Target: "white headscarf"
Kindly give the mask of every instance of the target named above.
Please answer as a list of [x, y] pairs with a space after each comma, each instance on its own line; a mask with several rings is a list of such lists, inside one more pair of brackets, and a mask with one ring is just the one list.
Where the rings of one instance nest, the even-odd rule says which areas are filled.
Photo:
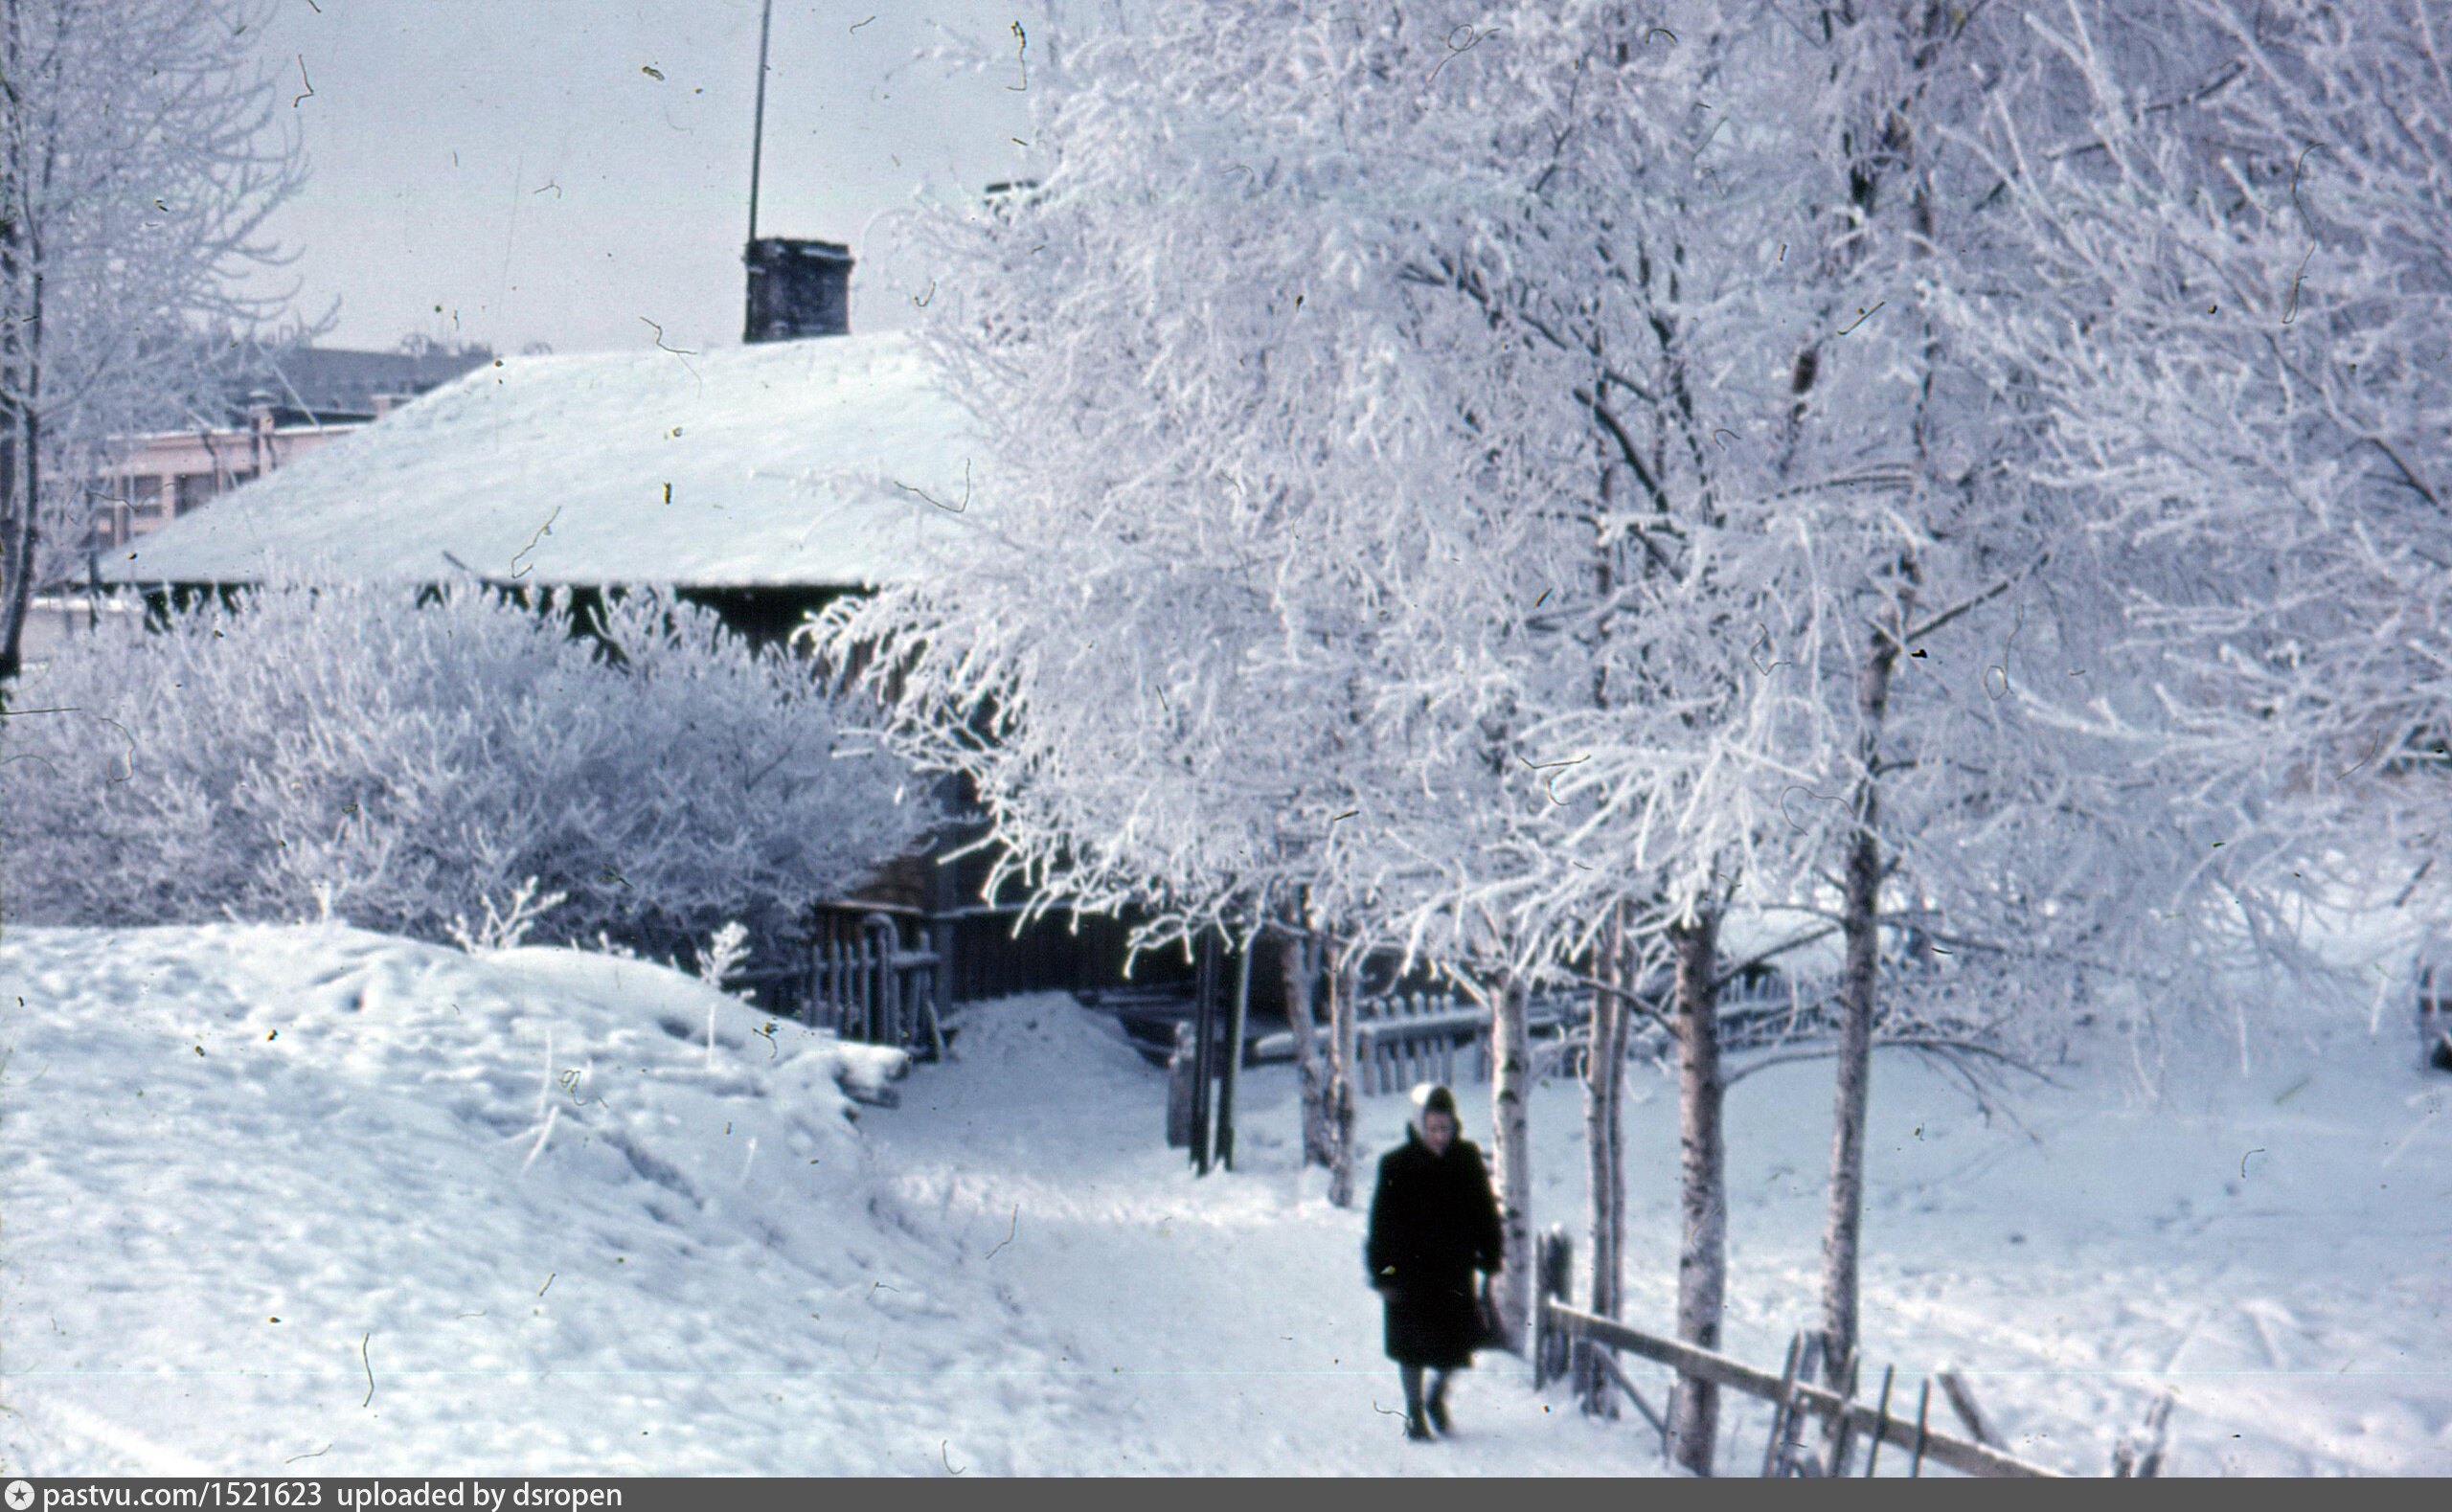
[[[1409, 1095], [1414, 1110], [1409, 1119], [1409, 1126], [1417, 1137], [1427, 1142], [1425, 1124], [1428, 1102], [1433, 1092], [1446, 1091], [1451, 1104], [1454, 1100], [1453, 1091], [1439, 1083], [1424, 1080], [1410, 1089]], [[1463, 1139], [1461, 1113], [1451, 1109], [1451, 1116], [1457, 1120], [1457, 1139]]]

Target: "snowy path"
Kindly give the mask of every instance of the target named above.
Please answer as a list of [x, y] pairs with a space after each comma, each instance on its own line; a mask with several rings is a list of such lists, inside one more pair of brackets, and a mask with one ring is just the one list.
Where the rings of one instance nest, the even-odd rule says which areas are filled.
[[[960, 1234], [965, 1268], [987, 1277], [1062, 1342], [1056, 1368], [1110, 1426], [1111, 1441], [1082, 1446], [1071, 1468], [1092, 1474], [1652, 1474], [1659, 1462], [1640, 1433], [1584, 1422], [1561, 1398], [1536, 1399], [1518, 1361], [1488, 1354], [1451, 1391], [1459, 1437], [1427, 1447], [1405, 1442], [1396, 1373], [1380, 1353], [1378, 1303], [1363, 1281], [1361, 1214], [1328, 1206], [1322, 1173], [1294, 1169], [1292, 1079], [1281, 1067], [1246, 1078], [1246, 1146], [1236, 1172], [1194, 1178], [1182, 1152], [1162, 1148], [1163, 1083], [1110, 1027], [1059, 996], [1011, 1001], [973, 1017], [955, 1065], [917, 1074], [905, 1109], [874, 1120], [869, 1133], [900, 1200]], [[1375, 1149], [1400, 1137], [1403, 1099], [1375, 1098], [1364, 1106], [1365, 1134]]]
[[[2439, 1122], [2452, 1089], [2395, 1063], [2391, 1045], [2352, 1035], [2304, 1057], [2143, 1109], [2070, 1068], [2068, 1090], [2035, 1089], [2019, 1110], [2032, 1135], [1986, 1123], [1966, 1100], [1913, 1062], [1879, 1064], [1864, 1314], [1869, 1358], [1899, 1367], [1896, 1398], [1909, 1406], [1925, 1372], [1954, 1363], [2020, 1453], [2080, 1474], [2100, 1474], [2116, 1439], [2166, 1384], [2177, 1391], [2172, 1467], [2189, 1474], [2452, 1473], [2452, 1281], [2439, 1262], [2452, 1234], [2452, 1141]], [[1249, 1082], [1244, 1168], [1200, 1181], [1156, 1140], [1162, 1083], [1058, 999], [1006, 1004], [976, 1023], [960, 1064], [922, 1074], [911, 1107], [870, 1131], [910, 1203], [960, 1227], [981, 1269], [998, 1269], [1032, 1317], [1060, 1317], [1071, 1358], [1107, 1371], [1101, 1410], [1145, 1430], [1096, 1466], [1215, 1472], [1304, 1464], [1392, 1471], [1654, 1473], [1658, 1464], [1634, 1420], [1601, 1429], [1534, 1395], [1520, 1363], [1492, 1356], [1464, 1384], [1465, 1439], [1422, 1451], [1364, 1415], [1393, 1405], [1394, 1382], [1377, 1350], [1375, 1306], [1354, 1274], [1360, 1220], [1325, 1205], [1320, 1179], [1292, 1169], [1292, 1077], [1268, 1069]], [[1732, 1094], [1732, 1349], [1775, 1367], [1790, 1331], [1810, 1321], [1818, 1273], [1827, 1078], [1809, 1065], [1768, 1072]], [[1664, 1330], [1673, 1314], [1673, 1111], [1668, 1087], [1639, 1075], [1632, 1087], [1630, 1317]], [[1542, 1184], [1535, 1224], [1584, 1224], [1578, 1093], [1549, 1085], [1533, 1100]], [[1745, 1403], [1724, 1408], [1731, 1465], [1759, 1453], [1767, 1411]], [[1401, 1136], [1402, 1098], [1365, 1099], [1365, 1140], [1374, 1151]], [[1465, 1088], [1468, 1128], [1487, 1129], [1485, 1092]]]
[[[1359, 1260], [1361, 1215], [1327, 1205], [1320, 1174], [1294, 1169], [1291, 1074], [1266, 1068], [1247, 1080], [1243, 1168], [1198, 1181], [1159, 1140], [1165, 1085], [1101, 1018], [1055, 995], [1013, 1000], [971, 1013], [953, 1064], [915, 1071], [900, 1108], [844, 1117], [856, 1054], [653, 968], [545, 950], [481, 959], [341, 929], [12, 931], [0, 962], [0, 1462], [37, 1473], [655, 1473], [1658, 1474], [1658, 1458], [1639, 1423], [1590, 1424], [1498, 1355], [1460, 1382], [1454, 1442], [1406, 1445]], [[2166, 1382], [2178, 1391], [2172, 1468], [2190, 1474], [2452, 1473], [2451, 1087], [2354, 1027], [2141, 1110], [2080, 1069], [2018, 1106], [2041, 1140], [1982, 1119], [1941, 1081], [1907, 1062], [1876, 1063], [1864, 1317], [1869, 1359], [1897, 1365], [1905, 1404], [1927, 1370], [1953, 1360], [2022, 1454], [2089, 1475]], [[1828, 1078], [1800, 1065], [1746, 1081], [1732, 1094], [1730, 1349], [1770, 1365], [1812, 1312]], [[1674, 1144], [1669, 1088], [1641, 1072], [1631, 1080], [1629, 1319], [1659, 1329], [1671, 1315]], [[1537, 1225], [1584, 1223], [1578, 1092], [1536, 1091]], [[1723, 1463], [1760, 1462], [1763, 1410], [1730, 1408]], [[1374, 1151], [1399, 1137], [1404, 1101], [1366, 1098], [1363, 1136]], [[1487, 1138], [1487, 1091], [1464, 1087], [1467, 1134]]]

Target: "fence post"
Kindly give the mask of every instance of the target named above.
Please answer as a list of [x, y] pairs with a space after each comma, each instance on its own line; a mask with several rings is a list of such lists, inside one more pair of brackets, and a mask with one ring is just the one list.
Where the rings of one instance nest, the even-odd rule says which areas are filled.
[[[923, 968], [913, 962], [897, 964], [896, 969], [897, 983], [897, 1044], [907, 1049], [916, 1048], [920, 1038], [920, 1008], [927, 986]], [[924, 937], [924, 924], [914, 925], [914, 935]], [[909, 949], [910, 955], [918, 955], [919, 949], [916, 944]], [[905, 953], [897, 949], [897, 958]]]
[[1166, 1136], [1169, 1148], [1186, 1148], [1192, 1144], [1193, 1120], [1193, 1080], [1196, 1072], [1192, 1024], [1179, 1022], [1174, 1029], [1174, 1047], [1168, 1063], [1169, 1076], [1166, 1114]]
[[878, 939], [880, 1002], [883, 1011], [878, 1043], [897, 1047], [906, 1046], [906, 984], [896, 959], [899, 953], [900, 931], [890, 927]]
[[928, 948], [936, 958], [930, 984], [934, 1022], [940, 1026], [950, 1013], [952, 1003], [953, 958], [955, 946], [955, 931], [951, 921], [940, 914], [931, 916], [926, 925]]
[[838, 969], [837, 999], [838, 1035], [849, 1040], [860, 1040], [864, 998], [863, 980], [865, 973], [860, 961], [864, 947], [856, 937], [839, 935], [837, 945]]
[[900, 962], [900, 933], [897, 929], [886, 958], [886, 977], [889, 1006], [888, 1044], [907, 1049], [913, 1042], [912, 1005], [914, 982]]
[[951, 916], [960, 904], [960, 869], [941, 856], [930, 869], [926, 915], [920, 928], [923, 946], [936, 957], [936, 968], [930, 983], [928, 1019], [938, 1059], [943, 1060], [941, 1025], [951, 1009], [953, 933]]
[[1537, 1289], [1533, 1348], [1534, 1383], [1536, 1389], [1551, 1381], [1565, 1378], [1569, 1373], [1571, 1342], [1568, 1336], [1555, 1327], [1550, 1319], [1549, 1303], [1566, 1300], [1568, 1281], [1572, 1269], [1572, 1241], [1563, 1227], [1555, 1226], [1538, 1236], [1536, 1244], [1535, 1273]]
[[868, 993], [865, 1038], [872, 1044], [898, 1044], [897, 1018], [897, 1004], [893, 959], [900, 935], [892, 917], [881, 913], [872, 913], [859, 921], [867, 968], [864, 973]]
[[923, 968], [929, 976], [928, 995], [924, 1002], [924, 1015], [932, 1057], [939, 1065], [948, 1060], [948, 1050], [941, 1015], [937, 1005], [944, 996], [945, 959], [940, 955], [930, 966]]
[[819, 990], [819, 974], [816, 967], [816, 929], [811, 929], [808, 939], [802, 941], [802, 956], [810, 971], [802, 980], [802, 997], [800, 1001], [800, 1022], [810, 1029], [816, 1029], [816, 994]]
[[1193, 1076], [1191, 1104], [1191, 1157], [1198, 1175], [1207, 1175], [1211, 1162], [1211, 1094], [1214, 1072], [1214, 1040], [1215, 954], [1211, 935], [1203, 933], [1195, 948], [1195, 975], [1193, 1027]]
[[830, 919], [825, 928], [820, 956], [821, 1022], [839, 1036], [842, 1032], [841, 1012], [840, 941]]
[[864, 930], [857, 948], [855, 978], [858, 991], [857, 1037], [868, 1043], [875, 1043], [877, 1038], [877, 985], [876, 952], [874, 939]]
[[835, 1028], [835, 937], [831, 919], [821, 919], [818, 937], [814, 945], [816, 1021], [828, 1028]]
[[880, 941], [883, 963], [882, 977], [886, 993], [887, 1018], [884, 1043], [904, 1048], [910, 1045], [910, 1004], [912, 982], [899, 960], [903, 951], [902, 930], [898, 921], [893, 921]]
[[835, 950], [837, 970], [835, 1007], [836, 1029], [839, 1036], [853, 1040], [859, 1037], [854, 1013], [861, 997], [857, 976], [858, 943], [846, 936], [838, 926]]
[[1224, 1059], [1217, 1099], [1216, 1129], [1216, 1156], [1230, 1172], [1234, 1166], [1236, 1104], [1248, 1025], [1249, 999], [1254, 959], [1258, 949], [1258, 934], [1249, 935], [1237, 958], [1234, 993], [1226, 1024]]

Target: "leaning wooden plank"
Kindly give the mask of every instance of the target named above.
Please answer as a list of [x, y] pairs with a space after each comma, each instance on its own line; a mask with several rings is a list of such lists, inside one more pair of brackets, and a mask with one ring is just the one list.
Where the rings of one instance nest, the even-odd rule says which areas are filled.
[[1792, 1391], [1799, 1370], [1805, 1336], [1801, 1331], [1793, 1335], [1787, 1351], [1778, 1392], [1772, 1400], [1773, 1412], [1760, 1475], [1765, 1479], [1782, 1474], [1782, 1449], [1788, 1431], [1788, 1420], [1794, 1407]]
[[1785, 1421], [1779, 1448], [1782, 1463], [1780, 1474], [1784, 1477], [1811, 1475], [1814, 1466], [1810, 1457], [1800, 1457], [1803, 1447], [1799, 1434], [1808, 1408], [1797, 1388], [1807, 1384], [1822, 1369], [1824, 1338], [1817, 1330], [1802, 1331], [1803, 1347], [1798, 1361], [1797, 1381], [1790, 1384], [1785, 1403]]
[[1611, 1356], [1602, 1349], [1595, 1349], [1591, 1357], [1597, 1361], [1603, 1373], [1609, 1377], [1633, 1403], [1639, 1411], [1658, 1433], [1665, 1435], [1667, 1432], [1666, 1419], [1655, 1411]]
[[[1677, 1341], [1657, 1337], [1561, 1303], [1546, 1303], [1558, 1329], [1569, 1336], [1596, 1340], [1696, 1377], [1766, 1400], [1775, 1400], [1781, 1391], [1780, 1378], [1731, 1358]], [[1965, 1474], [1987, 1477], [2056, 1478], [2061, 1474], [1989, 1447], [1929, 1431], [1924, 1435], [1924, 1456]], [[1864, 1403], [1846, 1404], [1829, 1388], [1799, 1382], [1792, 1392], [1801, 1408], [1827, 1418], [1844, 1410], [1859, 1432], [1877, 1433], [1894, 1443], [1908, 1444], [1911, 1436], [1897, 1420], [1886, 1420]]]
[[1936, 1379], [1954, 1412], [1979, 1443], [1989, 1444], [1997, 1442], [1998, 1436], [1984, 1416], [1975, 1401], [1971, 1390], [1954, 1371], [1944, 1370], [1937, 1373]]

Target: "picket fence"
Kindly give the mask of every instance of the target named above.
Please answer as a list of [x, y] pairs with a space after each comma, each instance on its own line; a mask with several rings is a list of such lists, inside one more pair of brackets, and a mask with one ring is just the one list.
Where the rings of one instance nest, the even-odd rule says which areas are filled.
[[737, 980], [759, 988], [759, 1001], [811, 1027], [831, 1029], [844, 1039], [904, 1048], [921, 1055], [941, 1056], [943, 1049], [942, 1022], [948, 983], [941, 922], [914, 914], [872, 908], [862, 913], [819, 911], [793, 961], [743, 974]]
[[[1356, 1090], [1364, 1095], [1400, 1092], [1425, 1081], [1453, 1085], [1464, 1080], [1487, 1082], [1491, 1074], [1489, 1037], [1491, 1015], [1488, 1007], [1461, 995], [1417, 991], [1366, 999], [1356, 1004]], [[1536, 995], [1528, 1004], [1528, 1025], [1536, 1046], [1558, 1040], [1587, 1006], [1568, 995]]]
[[[1356, 1081], [1363, 1095], [1403, 1091], [1426, 1080], [1454, 1085], [1461, 1080], [1487, 1081], [1490, 1075], [1489, 1009], [1471, 999], [1453, 993], [1417, 991], [1370, 997], [1356, 1004]], [[1756, 1049], [1830, 1027], [1830, 984], [1761, 973], [1727, 983], [1718, 998], [1724, 1049]], [[1528, 1022], [1537, 1074], [1582, 1075], [1584, 1047], [1578, 1033], [1588, 1023], [1590, 1001], [1580, 992], [1536, 993], [1528, 1005]]]

